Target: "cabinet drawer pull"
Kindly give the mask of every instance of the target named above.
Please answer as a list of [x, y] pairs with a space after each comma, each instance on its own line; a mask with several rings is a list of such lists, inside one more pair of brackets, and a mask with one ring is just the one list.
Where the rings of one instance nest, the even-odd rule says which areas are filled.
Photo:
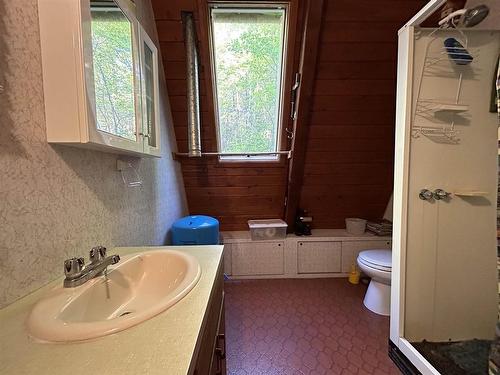
[[223, 334], [218, 334], [218, 342], [222, 341], [222, 345], [216, 349], [216, 351], [220, 351], [218, 353], [221, 359], [225, 359], [226, 358], [225, 343], [225, 335]]
[[217, 345], [215, 349], [215, 353], [217, 362], [217, 366], [216, 370], [215, 375], [223, 375], [223, 361], [224, 361], [226, 357], [225, 346], [225, 335], [223, 334], [218, 334], [217, 337]]
[[223, 356], [222, 358], [223, 353], [221, 348], [216, 348], [215, 351], [217, 363], [217, 366], [215, 374], [218, 375], [222, 375], [222, 371], [223, 365], [222, 367]]

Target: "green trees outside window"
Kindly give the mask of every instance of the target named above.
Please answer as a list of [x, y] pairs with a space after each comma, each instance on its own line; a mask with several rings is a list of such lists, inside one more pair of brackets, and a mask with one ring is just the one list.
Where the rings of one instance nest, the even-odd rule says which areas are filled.
[[277, 147], [280, 115], [284, 36], [284, 23], [285, 13], [283, 9], [215, 9], [211, 11], [212, 21], [213, 51], [214, 60], [220, 151], [224, 153], [269, 152], [277, 151]]
[[96, 110], [96, 121], [98, 129], [127, 139], [136, 140], [136, 130], [134, 84], [134, 73], [132, 43], [132, 27], [129, 20], [116, 5], [116, 8], [92, 9], [91, 16], [92, 41]]

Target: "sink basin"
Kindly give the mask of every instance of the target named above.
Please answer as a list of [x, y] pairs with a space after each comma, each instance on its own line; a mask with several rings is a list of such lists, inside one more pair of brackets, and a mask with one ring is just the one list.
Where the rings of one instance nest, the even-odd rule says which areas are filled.
[[62, 342], [86, 340], [115, 333], [138, 324], [164, 311], [176, 303], [189, 293], [197, 283], [201, 275], [201, 269], [196, 257], [174, 250], [152, 250], [124, 256], [118, 264], [108, 267], [107, 276], [97, 277], [78, 287], [70, 288], [57, 287], [35, 304], [28, 318], [27, 327], [30, 335], [39, 340], [53, 342]]

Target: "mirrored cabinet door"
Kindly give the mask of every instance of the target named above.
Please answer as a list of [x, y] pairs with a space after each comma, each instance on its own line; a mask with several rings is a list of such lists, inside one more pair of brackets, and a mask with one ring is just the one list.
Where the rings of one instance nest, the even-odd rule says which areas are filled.
[[144, 138], [144, 147], [152, 154], [159, 154], [160, 150], [159, 139], [159, 107], [158, 62], [158, 52], [156, 47], [143, 28], [141, 27], [139, 32], [140, 36], [141, 66], [142, 100], [143, 127], [142, 131]]
[[51, 143], [60, 143], [112, 152], [142, 156], [160, 156], [158, 52], [156, 47], [143, 28], [136, 16], [136, 5], [130, 0], [38, 0], [42, 55], [45, 107], [47, 127], [47, 140]]
[[136, 141], [138, 136], [136, 116], [136, 91], [134, 48], [133, 25], [121, 8], [114, 1], [91, 1], [91, 23], [93, 75], [95, 106], [95, 123], [98, 130], [117, 136]]
[[130, 150], [143, 153], [141, 101], [140, 65], [138, 37], [138, 22], [135, 15], [135, 5], [129, 0], [89, 0], [89, 6], [90, 14], [82, 13], [84, 25], [90, 24], [90, 30], [83, 29], [83, 44], [85, 60], [86, 91], [89, 103], [89, 137], [91, 142], [107, 145], [114, 148]]

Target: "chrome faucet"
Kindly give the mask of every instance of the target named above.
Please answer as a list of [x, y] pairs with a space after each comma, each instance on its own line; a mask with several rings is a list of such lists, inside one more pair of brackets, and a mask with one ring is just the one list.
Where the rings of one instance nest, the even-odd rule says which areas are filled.
[[63, 285], [67, 288], [79, 286], [91, 279], [101, 275], [105, 272], [108, 266], [118, 263], [121, 258], [117, 255], [106, 257], [106, 248], [103, 246], [96, 246], [90, 250], [89, 256], [90, 262], [86, 267], [84, 264], [84, 258], [72, 258], [65, 260], [64, 265], [65, 278]]

